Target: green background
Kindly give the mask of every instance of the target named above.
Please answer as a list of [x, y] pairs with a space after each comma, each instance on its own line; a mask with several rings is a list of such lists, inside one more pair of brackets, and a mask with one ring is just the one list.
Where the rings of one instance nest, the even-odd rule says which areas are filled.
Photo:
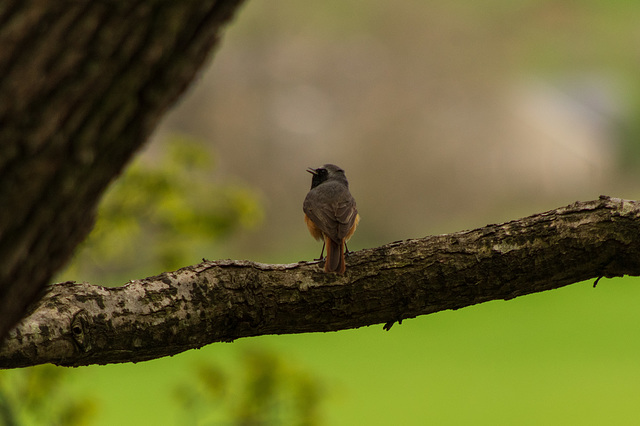
[[[279, 352], [285, 362], [302, 367], [321, 381], [324, 401], [321, 419], [333, 425], [376, 424], [449, 424], [533, 424], [635, 424], [640, 418], [638, 400], [640, 377], [637, 301], [640, 296], [639, 280], [635, 278], [600, 280], [596, 289], [588, 282], [507, 301], [495, 301], [455, 311], [448, 311], [406, 321], [385, 333], [382, 325], [331, 333], [273, 336], [243, 339], [231, 344], [217, 344], [169, 358], [138, 364], [80, 368], [72, 371], [74, 387], [90, 394], [98, 394], [102, 397], [98, 425], [183, 424], [186, 414], [180, 411], [170, 391], [178, 382], [194, 382], [193, 362], [216, 362], [228, 370], [238, 369], [237, 357], [244, 348], [258, 346]], [[209, 424], [205, 415], [200, 424]]]

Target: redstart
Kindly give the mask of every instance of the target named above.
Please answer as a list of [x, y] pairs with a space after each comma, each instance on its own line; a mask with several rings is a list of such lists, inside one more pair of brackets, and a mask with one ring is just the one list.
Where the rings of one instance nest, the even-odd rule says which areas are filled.
[[344, 170], [333, 164], [327, 164], [317, 169], [310, 168], [306, 170], [313, 175], [311, 187], [303, 203], [303, 209], [307, 226], [311, 234], [315, 239], [324, 241], [320, 260], [326, 246], [327, 254], [324, 268], [324, 272], [334, 272], [342, 274], [346, 271], [345, 258], [346, 243], [355, 231], [359, 221], [359, 215], [356, 208], [356, 203], [349, 191], [348, 184]]

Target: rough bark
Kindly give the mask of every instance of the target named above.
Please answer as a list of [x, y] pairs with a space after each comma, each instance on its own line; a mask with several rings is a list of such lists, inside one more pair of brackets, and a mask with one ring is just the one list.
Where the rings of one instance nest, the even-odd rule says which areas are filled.
[[210, 261], [153, 277], [129, 282], [121, 288], [111, 288], [70, 282], [53, 285], [27, 318], [18, 325], [0, 348], [0, 368], [12, 368], [44, 363], [72, 366], [142, 361], [174, 354], [214, 342], [228, 341], [249, 336], [341, 330], [381, 323], [388, 329], [394, 322], [447, 309], [455, 309], [495, 299], [506, 299], [559, 287], [592, 278], [640, 275], [640, 202], [603, 197], [596, 201], [584, 202], [499, 225], [491, 225], [475, 230], [392, 243], [378, 248], [359, 251], [349, 256], [346, 276], [324, 273], [318, 261], [281, 265], [268, 265], [245, 261]]
[[193, 79], [216, 43], [224, 23], [228, 21], [241, 0], [133, 1], [103, 1], [63, 2], [44, 0], [5, 0], [0, 7], [0, 169], [0, 337], [16, 324], [56, 271], [68, 260], [75, 247], [86, 235], [92, 226], [95, 206], [105, 188], [149, 135], [162, 115]]

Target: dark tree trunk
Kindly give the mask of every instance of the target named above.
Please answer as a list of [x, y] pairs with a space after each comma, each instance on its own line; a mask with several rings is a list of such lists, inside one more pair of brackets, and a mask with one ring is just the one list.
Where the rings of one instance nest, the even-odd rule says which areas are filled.
[[105, 188], [147, 138], [162, 116], [193, 79], [218, 40], [222, 29], [242, 0], [128, 1], [99, 1], [73, 2], [42, 0], [4, 0], [0, 7], [0, 189], [0, 338], [23, 316], [28, 305], [36, 300], [51, 277], [69, 258], [77, 245], [91, 229], [96, 205]]

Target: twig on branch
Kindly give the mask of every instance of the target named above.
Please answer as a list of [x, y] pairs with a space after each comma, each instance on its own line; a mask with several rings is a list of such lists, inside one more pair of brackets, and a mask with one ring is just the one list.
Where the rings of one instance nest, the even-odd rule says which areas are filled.
[[640, 275], [640, 202], [603, 197], [598, 200], [583, 202], [499, 225], [489, 225], [479, 229], [398, 242], [352, 253], [345, 276], [324, 273], [318, 261], [281, 265], [269, 265], [246, 261], [210, 261], [112, 288], [69, 282], [54, 285], [0, 347], [0, 368], [13, 368], [45, 363], [72, 366], [142, 361], [175, 354], [215, 342], [226, 342], [249, 336], [343, 330], [381, 323], [388, 329], [394, 322], [447, 309], [456, 309], [491, 300], [506, 299], [560, 287], [592, 278]]

